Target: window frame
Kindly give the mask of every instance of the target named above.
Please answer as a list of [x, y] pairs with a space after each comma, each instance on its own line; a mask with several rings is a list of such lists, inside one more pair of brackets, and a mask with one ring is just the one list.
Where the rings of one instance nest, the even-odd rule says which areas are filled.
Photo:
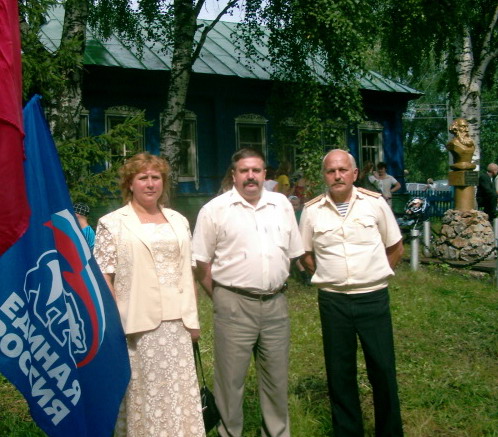
[[238, 150], [244, 147], [250, 147], [242, 143], [240, 137], [240, 127], [248, 126], [253, 127], [259, 127], [261, 134], [261, 147], [260, 151], [262, 152], [264, 156], [268, 155], [267, 129], [268, 121], [266, 118], [258, 114], [242, 114], [235, 118], [235, 126], [236, 146]]
[[197, 117], [195, 113], [191, 111], [185, 111], [185, 115], [184, 119], [181, 139], [182, 143], [186, 141], [183, 135], [183, 130], [185, 127], [185, 121], [192, 126], [191, 131], [190, 145], [188, 153], [191, 164], [193, 175], [178, 175], [178, 182], [195, 182], [196, 188], [197, 190], [199, 187], [198, 142], [197, 125]]
[[87, 110], [82, 110], [80, 114], [79, 139], [80, 138], [90, 137], [90, 120], [89, 111]]
[[[368, 121], [358, 125], [358, 134], [359, 162], [358, 164], [360, 168], [363, 168], [365, 162], [371, 161], [375, 164], [384, 160], [383, 141], [383, 134], [384, 128], [382, 124], [374, 121]], [[364, 145], [364, 134], [373, 134], [374, 138], [374, 145]], [[365, 153], [365, 150], [373, 150], [373, 154], [374, 158], [369, 157], [370, 153]]]
[[[120, 118], [124, 120], [141, 112], [138, 108], [127, 106], [114, 106], [107, 108], [104, 112], [104, 128], [106, 133], [112, 129], [113, 125], [111, 122], [112, 118]], [[111, 159], [121, 160], [128, 157], [133, 153], [139, 153], [145, 151], [145, 146], [146, 142], [145, 135], [145, 131], [144, 127], [140, 127], [140, 136], [138, 140], [137, 148], [133, 152], [126, 150], [125, 145], [123, 145], [123, 149], [121, 154], [111, 154]], [[108, 168], [113, 164], [106, 161], [106, 167]]]

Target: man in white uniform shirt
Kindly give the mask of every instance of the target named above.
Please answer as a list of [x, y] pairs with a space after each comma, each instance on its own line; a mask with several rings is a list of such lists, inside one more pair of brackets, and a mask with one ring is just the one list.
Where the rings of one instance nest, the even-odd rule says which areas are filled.
[[285, 195], [264, 190], [263, 185], [265, 178], [265, 160], [260, 152], [250, 149], [241, 149], [232, 156], [233, 189], [208, 202], [199, 213], [193, 237], [193, 255], [197, 262], [197, 278], [213, 301], [214, 313], [214, 339], [215, 373], [214, 392], [221, 419], [218, 430], [221, 437], [238, 437], [242, 435], [243, 425], [243, 402], [244, 382], [253, 353], [258, 376], [262, 423], [261, 436], [278, 437], [290, 436], [288, 409], [288, 363], [290, 328], [285, 291], [291, 258], [296, 258], [304, 253], [293, 209]]
[[393, 339], [387, 284], [395, 266], [401, 258], [403, 249], [400, 230], [389, 206], [380, 194], [352, 186], [358, 173], [353, 156], [342, 150], [332, 150], [323, 159], [323, 172], [328, 192], [306, 203], [301, 217], [300, 226], [305, 252], [302, 262], [313, 275], [311, 282], [319, 287], [318, 297], [322, 329], [325, 360], [335, 437], [363, 437], [363, 426], [357, 382], [357, 336], [360, 340], [367, 367], [368, 376], [373, 390], [376, 436], [403, 436], [397, 388]]

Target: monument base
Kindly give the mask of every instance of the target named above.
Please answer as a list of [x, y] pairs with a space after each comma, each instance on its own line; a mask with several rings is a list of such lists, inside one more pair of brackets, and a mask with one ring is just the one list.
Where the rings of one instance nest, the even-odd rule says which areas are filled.
[[434, 255], [445, 260], [460, 261], [466, 261], [470, 262], [493, 257], [495, 256], [493, 250], [495, 245], [493, 228], [487, 219], [487, 214], [476, 210], [463, 211], [455, 210], [447, 210], [442, 219], [441, 235], [434, 241]]

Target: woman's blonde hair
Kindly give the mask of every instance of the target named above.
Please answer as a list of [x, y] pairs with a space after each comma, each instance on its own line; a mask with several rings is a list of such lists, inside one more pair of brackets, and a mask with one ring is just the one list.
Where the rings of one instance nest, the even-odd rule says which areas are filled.
[[158, 204], [162, 206], [167, 206], [169, 202], [169, 183], [170, 167], [167, 161], [159, 156], [153, 155], [148, 152], [144, 152], [135, 155], [125, 161], [125, 162], [119, 170], [120, 180], [120, 187], [124, 204], [128, 203], [132, 199], [133, 194], [130, 188], [134, 177], [139, 173], [147, 169], [157, 170], [161, 175], [163, 182], [163, 190], [161, 198], [158, 200]]

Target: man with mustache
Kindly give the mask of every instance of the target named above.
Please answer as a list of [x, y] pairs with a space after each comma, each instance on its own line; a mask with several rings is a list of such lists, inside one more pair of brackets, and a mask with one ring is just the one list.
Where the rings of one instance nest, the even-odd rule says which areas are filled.
[[319, 287], [318, 299], [322, 328], [325, 361], [335, 437], [363, 437], [363, 426], [357, 382], [357, 338], [359, 338], [364, 353], [368, 376], [373, 390], [376, 436], [403, 436], [397, 388], [392, 328], [387, 287], [389, 278], [403, 253], [401, 233], [391, 210], [381, 194], [352, 186], [358, 174], [354, 157], [343, 150], [336, 149], [329, 152], [324, 158], [322, 169], [328, 192], [306, 203], [300, 221], [300, 228], [305, 251], [302, 262], [312, 275], [311, 283]]
[[206, 203], [199, 213], [193, 237], [193, 255], [197, 263], [197, 278], [213, 301], [214, 313], [215, 398], [221, 417], [218, 432], [221, 437], [238, 437], [242, 435], [243, 425], [243, 402], [244, 382], [253, 354], [258, 376], [261, 412], [262, 416], [261, 435], [271, 437], [290, 436], [288, 409], [288, 364], [290, 329], [285, 291], [291, 258], [297, 258], [304, 252], [292, 205], [284, 195], [263, 189], [266, 171], [264, 157], [260, 152], [252, 149], [241, 149], [232, 156], [233, 189]]

